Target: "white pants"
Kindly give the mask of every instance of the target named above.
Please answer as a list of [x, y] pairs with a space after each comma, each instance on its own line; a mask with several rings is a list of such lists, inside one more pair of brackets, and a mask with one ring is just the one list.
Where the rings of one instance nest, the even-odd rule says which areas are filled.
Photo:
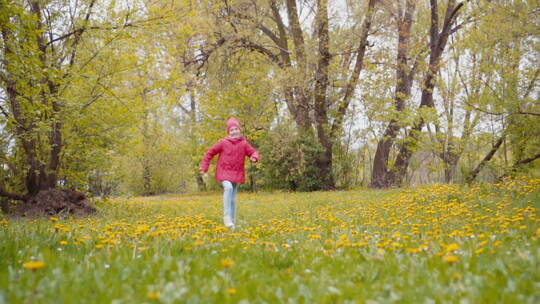
[[223, 199], [224, 225], [228, 227], [234, 226], [236, 221], [236, 203], [237, 183], [233, 183], [229, 181], [222, 181], [222, 185], [224, 190], [223, 195]]

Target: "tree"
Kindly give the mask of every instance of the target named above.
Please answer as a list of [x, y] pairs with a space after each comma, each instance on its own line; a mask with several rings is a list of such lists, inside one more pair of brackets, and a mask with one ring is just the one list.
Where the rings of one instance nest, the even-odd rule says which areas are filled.
[[[443, 115], [441, 118], [445, 125], [435, 121], [435, 136], [428, 124], [428, 129], [432, 143], [436, 145], [435, 152], [443, 162], [444, 168], [444, 179], [445, 183], [449, 183], [453, 180], [456, 173], [458, 163], [475, 128], [478, 124], [481, 116], [474, 108], [482, 94], [482, 90], [486, 89], [483, 82], [478, 79], [486, 79], [489, 81], [490, 75], [484, 75], [479, 67], [482, 65], [481, 61], [485, 60], [481, 54], [476, 52], [462, 52], [466, 48], [461, 45], [457, 45], [452, 48], [453, 55], [453, 65], [449, 64], [440, 71], [447, 71], [446, 79], [442, 74], [438, 86], [443, 108]], [[458, 133], [461, 125], [461, 135], [457, 138], [456, 131]], [[460, 112], [462, 112], [462, 122], [458, 121]], [[468, 63], [467, 69], [463, 67], [463, 62]]]
[[[137, 16], [135, 9], [115, 7], [112, 2], [109, 7], [100, 7], [95, 0], [73, 2], [53, 1], [0, 1], [0, 27], [1, 33], [0, 56], [0, 93], [2, 97], [0, 103], [5, 133], [10, 141], [4, 153], [15, 160], [4, 174], [14, 176], [12, 180], [0, 184], [0, 195], [11, 199], [27, 201], [42, 191], [65, 185], [75, 186], [69, 178], [73, 168], [79, 166], [78, 162], [68, 163], [69, 160], [76, 160], [77, 143], [84, 143], [83, 147], [90, 147], [90, 143], [96, 144], [93, 148], [106, 146], [106, 136], [99, 132], [118, 129], [112, 124], [119, 121], [92, 121], [93, 110], [103, 110], [101, 118], [107, 116], [119, 103], [109, 94], [108, 83], [118, 72], [114, 64], [118, 54], [114, 54], [114, 45], [125, 37], [125, 31], [143, 21], [133, 21], [131, 16]], [[92, 150], [82, 149], [78, 152], [92, 154]], [[111, 101], [106, 108], [100, 101]], [[107, 149], [97, 149], [105, 153]], [[89, 142], [88, 137], [96, 139]], [[116, 118], [122, 117], [117, 113]]]
[[[539, 158], [540, 146], [538, 140], [540, 133], [537, 128], [530, 128], [540, 122], [540, 109], [537, 101], [538, 83], [540, 72], [538, 65], [538, 55], [539, 45], [534, 33], [539, 23], [531, 15], [535, 8], [534, 4], [527, 2], [522, 2], [509, 4], [502, 1], [494, 1], [489, 4], [478, 5], [482, 17], [475, 28], [471, 31], [468, 46], [472, 51], [482, 54], [487, 58], [480, 67], [488, 77], [479, 78], [485, 87], [485, 92], [477, 104], [470, 104], [475, 110], [490, 118], [498, 128], [494, 132], [491, 148], [488, 152], [468, 175], [465, 181], [469, 183], [474, 181], [480, 172], [495, 156], [497, 151], [508, 143], [510, 150], [508, 156], [506, 149], [504, 154], [505, 162], [502, 176], [510, 174], [517, 169], [533, 162]], [[509, 165], [507, 160], [510, 156], [513, 160], [513, 164]]]
[[70, 18], [71, 26], [64, 34], [59, 31], [63, 27], [62, 18], [67, 18], [50, 3], [49, 7], [40, 1], [29, 1], [26, 6], [23, 2], [1, 1], [0, 6], [2, 13], [0, 22], [2, 39], [1, 57], [2, 61], [1, 78], [3, 91], [5, 98], [2, 104], [2, 112], [6, 119], [6, 127], [14, 136], [17, 147], [21, 147], [24, 176], [24, 193], [9, 193], [2, 184], [0, 194], [15, 200], [26, 200], [40, 191], [56, 187], [58, 180], [58, 171], [60, 167], [62, 149], [64, 145], [62, 134], [63, 122], [61, 117], [64, 106], [61, 95], [80, 60], [77, 52], [85, 33], [89, 27], [95, 1], [89, 1], [77, 7], [74, 15]]
[[[188, 190], [189, 185], [188, 180], [193, 176], [192, 145], [196, 135], [195, 128], [191, 125], [192, 119], [196, 124], [196, 116], [193, 81], [182, 61], [184, 55], [189, 49], [189, 41], [195, 34], [193, 29], [198, 21], [190, 2], [179, 1], [172, 3], [154, 2], [148, 3], [140, 13], [146, 20], [158, 20], [160, 21], [132, 29], [130, 39], [123, 44], [119, 50], [123, 55], [127, 65], [131, 68], [123, 73], [123, 79], [115, 84], [114, 91], [118, 98], [131, 105], [130, 112], [132, 122], [125, 146], [116, 149], [115, 157], [118, 161], [117, 176], [120, 181], [119, 190], [124, 192], [147, 195]], [[184, 125], [182, 110], [186, 110], [188, 123]], [[185, 99], [189, 100], [191, 110], [187, 110], [184, 104]]]
[[[369, 0], [365, 6], [365, 15], [360, 29], [349, 29], [348, 34], [355, 38], [347, 42], [347, 54], [338, 54], [338, 46], [331, 36], [328, 7], [328, 1], [322, 0], [306, 5], [312, 5], [314, 13], [307, 19], [313, 21], [312, 26], [301, 24], [300, 17], [301, 2], [293, 0], [273, 1], [239, 1], [232, 5], [225, 0], [216, 14], [216, 28], [220, 29], [216, 36], [214, 47], [205, 52], [209, 56], [216, 47], [227, 47], [233, 49], [247, 49], [262, 55], [272, 64], [281, 79], [280, 86], [287, 108], [297, 127], [301, 137], [314, 139], [324, 148], [316, 160], [323, 188], [330, 189], [334, 187], [334, 180], [332, 174], [332, 157], [334, 144], [341, 138], [343, 121], [358, 84], [360, 74], [363, 69], [368, 40], [377, 0]], [[330, 83], [343, 82], [337, 92], [330, 92], [336, 90]], [[339, 61], [346, 72], [342, 73], [335, 66]], [[341, 62], [336, 59], [341, 58]]]
[[464, 4], [463, 2], [457, 3], [453, 0], [448, 0], [444, 15], [442, 28], [439, 27], [439, 9], [437, 0], [430, 0], [430, 13], [431, 19], [429, 35], [429, 60], [428, 69], [422, 82], [422, 91], [420, 105], [418, 110], [420, 117], [408, 132], [405, 142], [401, 147], [395, 161], [394, 167], [391, 174], [390, 180], [392, 185], [400, 185], [404, 180], [411, 157], [414, 151], [414, 146], [418, 140], [420, 132], [426, 123], [427, 113], [435, 107], [433, 96], [436, 82], [436, 78], [441, 66], [442, 56], [446, 46], [448, 39], [452, 33], [458, 30], [463, 24], [454, 25], [459, 11]]
[[[391, 15], [395, 20], [395, 28], [397, 32], [397, 38], [396, 75], [395, 96], [394, 94], [395, 106], [395, 111], [399, 113], [403, 112], [405, 108], [405, 102], [410, 96], [414, 78], [418, 65], [418, 58], [411, 64], [409, 61], [411, 57], [411, 29], [416, 8], [415, 1], [407, 0], [404, 9], [401, 1], [397, 1], [397, 8], [388, 8], [393, 11]], [[378, 143], [373, 162], [373, 169], [371, 182], [370, 186], [374, 188], [382, 188], [390, 186], [392, 181], [390, 179], [391, 172], [388, 168], [388, 163], [390, 152], [400, 129], [400, 121], [397, 117], [391, 119]]]

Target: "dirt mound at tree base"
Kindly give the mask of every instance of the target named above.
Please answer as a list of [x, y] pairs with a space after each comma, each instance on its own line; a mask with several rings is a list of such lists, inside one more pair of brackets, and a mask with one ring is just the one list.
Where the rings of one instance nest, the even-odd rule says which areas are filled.
[[84, 194], [73, 190], [65, 189], [51, 189], [40, 191], [37, 195], [20, 205], [16, 214], [19, 216], [35, 217], [56, 215], [61, 214], [86, 215], [94, 213], [96, 209], [86, 198]]

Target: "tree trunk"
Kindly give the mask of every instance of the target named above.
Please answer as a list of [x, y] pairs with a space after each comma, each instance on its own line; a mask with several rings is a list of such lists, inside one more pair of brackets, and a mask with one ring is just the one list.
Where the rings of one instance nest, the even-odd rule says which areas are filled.
[[152, 179], [151, 169], [146, 159], [143, 159], [143, 194], [146, 195], [152, 195], [151, 185]]
[[330, 63], [329, 42], [327, 0], [319, 0], [318, 4], [316, 20], [317, 24], [318, 42], [318, 61], [315, 79], [314, 99], [315, 107], [315, 120], [318, 139], [324, 150], [317, 161], [318, 166], [320, 170], [321, 178], [324, 190], [329, 190], [335, 188], [332, 172], [333, 142], [329, 135], [329, 131], [327, 107], [328, 68]]
[[444, 163], [444, 177], [445, 183], [450, 184], [453, 180], [457, 167], [458, 162], [460, 158], [460, 155], [455, 153], [449, 152], [447, 152], [445, 156], [442, 158]]
[[469, 175], [466, 181], [469, 184], [473, 182], [474, 181], [481, 170], [485, 165], [488, 162], [492, 159], [494, 155], [502, 144], [505, 138], [506, 138], [506, 134], [503, 134], [497, 141], [493, 146], [492, 148], [476, 167]]
[[[440, 68], [440, 61], [448, 39], [451, 33], [451, 27], [454, 22], [459, 10], [463, 5], [463, 3], [455, 4], [455, 0], [449, 0], [448, 5], [445, 12], [444, 25], [439, 33], [439, 20], [437, 0], [430, 0], [431, 10], [430, 41], [430, 57], [428, 69], [423, 85], [421, 98], [420, 109], [424, 107], [430, 108], [434, 108], [433, 97], [433, 91], [435, 87], [436, 76]], [[395, 185], [402, 185], [405, 178], [410, 161], [425, 122], [422, 116], [410, 130], [406, 140], [402, 146], [396, 159], [394, 168], [391, 174], [391, 182]]]
[[[410, 43], [410, 34], [415, 5], [413, 1], [408, 0], [405, 12], [398, 11], [397, 27], [398, 35], [396, 80], [395, 101], [395, 108], [397, 112], [403, 112], [405, 101], [410, 95], [415, 70], [409, 67], [408, 61], [410, 50], [409, 41]], [[370, 187], [375, 188], [385, 188], [391, 186], [391, 182], [389, 178], [388, 162], [390, 151], [400, 128], [396, 119], [392, 119], [388, 125], [384, 133], [382, 138], [378, 143], [374, 159], [372, 177]]]
[[372, 177], [370, 187], [375, 188], [385, 188], [391, 186], [391, 182], [389, 181], [388, 168], [388, 160], [391, 148], [393, 144], [399, 128], [396, 121], [392, 119], [386, 129], [382, 139], [378, 143], [376, 152], [374, 157], [373, 166]]
[[515, 162], [510, 168], [506, 169], [504, 174], [498, 178], [501, 180], [508, 176], [513, 172], [514, 172], [521, 166], [532, 162], [538, 159], [540, 159], [540, 153], [537, 153], [537, 154], [531, 157]]

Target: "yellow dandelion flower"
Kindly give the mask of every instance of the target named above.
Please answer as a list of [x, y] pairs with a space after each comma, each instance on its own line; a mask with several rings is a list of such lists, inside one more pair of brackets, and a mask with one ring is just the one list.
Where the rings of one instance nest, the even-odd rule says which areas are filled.
[[489, 241], [486, 240], [481, 242], [479, 244], [480, 247], [487, 245]]
[[406, 251], [409, 253], [415, 254], [420, 252], [421, 251], [417, 248], [406, 248]]
[[480, 248], [474, 251], [476, 253], [474, 254], [479, 254], [483, 252], [484, 250], [484, 248]]
[[160, 298], [160, 294], [155, 292], [149, 292], [147, 295], [149, 299], [158, 299]]
[[377, 254], [383, 255], [383, 253], [384, 255], [386, 251], [383, 249], [381, 248], [377, 250]]
[[237, 293], [235, 292], [237, 292], [235, 288], [229, 288], [227, 291], [228, 294], [233, 295]]
[[443, 256], [443, 261], [449, 264], [450, 264], [454, 263], [458, 261], [458, 257], [454, 255]]
[[30, 270], [35, 270], [40, 269], [46, 266], [46, 265], [44, 262], [40, 261], [32, 261], [24, 263], [23, 262], [23, 267]]
[[59, 220], [57, 217], [50, 217], [49, 220], [53, 222], [55, 222]]
[[234, 262], [232, 260], [228, 259], [222, 259], [221, 261], [221, 265], [227, 268], [234, 266]]
[[445, 248], [446, 252], [452, 252], [456, 250], [459, 250], [460, 248], [459, 244], [455, 243], [451, 243], [453, 244], [450, 244]]
[[68, 244], [68, 242], [64, 240], [61, 240], [60, 243], [60, 245], [64, 246]]
[[457, 273], [454, 273], [452, 276], [452, 278], [456, 279], [460, 279], [461, 277], [461, 275]]
[[101, 249], [105, 246], [102, 244], [96, 244], [95, 247], [97, 249]]
[[150, 229], [151, 228], [147, 225], [143, 224], [144, 225], [139, 225], [136, 230], [137, 233], [144, 233], [149, 231]]

